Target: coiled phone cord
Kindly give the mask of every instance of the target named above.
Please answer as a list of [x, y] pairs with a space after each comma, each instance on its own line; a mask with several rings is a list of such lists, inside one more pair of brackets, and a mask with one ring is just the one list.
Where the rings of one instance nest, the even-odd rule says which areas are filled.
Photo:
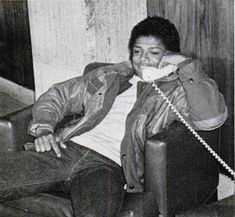
[[235, 173], [220, 157], [203, 139], [202, 138], [187, 122], [184, 118], [178, 111], [174, 106], [164, 94], [157, 86], [153, 81], [152, 84], [152, 85], [155, 89], [162, 97], [173, 111], [182, 122], [187, 128], [195, 137], [209, 152], [228, 172], [235, 178]]

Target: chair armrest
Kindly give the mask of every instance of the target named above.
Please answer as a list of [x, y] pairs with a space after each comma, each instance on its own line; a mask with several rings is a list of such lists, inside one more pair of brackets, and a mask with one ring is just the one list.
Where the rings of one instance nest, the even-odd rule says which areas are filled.
[[[166, 129], [148, 140], [145, 146], [145, 187], [146, 191], [153, 192], [156, 198], [158, 204], [159, 212], [165, 216], [172, 216], [177, 209], [185, 209], [206, 202], [215, 191], [218, 184], [218, 167], [217, 163], [207, 150], [206, 150], [188, 130], [184, 125], [176, 121], [175, 121]], [[219, 147], [219, 135], [218, 130], [207, 132], [198, 132], [203, 139], [218, 153]]]
[[0, 152], [5, 152], [18, 151], [23, 150], [23, 145], [27, 142], [32, 142], [34, 138], [27, 133], [27, 128], [29, 123], [32, 118], [32, 106], [30, 106], [23, 109], [7, 115], [3, 117], [0, 118]]

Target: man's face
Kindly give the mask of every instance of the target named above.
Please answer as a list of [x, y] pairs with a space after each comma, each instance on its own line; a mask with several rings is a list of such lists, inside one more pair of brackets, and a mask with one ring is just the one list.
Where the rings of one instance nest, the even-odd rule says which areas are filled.
[[133, 56], [131, 62], [132, 62], [132, 66], [135, 71], [136, 75], [137, 75], [142, 78], [142, 72], [143, 70], [146, 66], [151, 67], [158, 67], [162, 57], [166, 51], [166, 49], [164, 45], [161, 40], [151, 36], [140, 36], [136, 41], [133, 48]]

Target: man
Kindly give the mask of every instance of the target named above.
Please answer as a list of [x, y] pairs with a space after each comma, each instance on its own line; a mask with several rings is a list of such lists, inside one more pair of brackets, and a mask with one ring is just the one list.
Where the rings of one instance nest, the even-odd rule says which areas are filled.
[[[214, 82], [203, 73], [199, 62], [186, 57], [180, 54], [180, 46], [178, 33], [174, 25], [164, 18], [153, 17], [147, 18], [136, 25], [133, 30], [129, 41], [130, 61], [98, 68], [85, 75], [54, 85], [38, 99], [33, 108], [33, 119], [29, 127], [29, 133], [36, 137], [34, 144], [36, 152], [24, 152], [5, 156], [1, 156], [0, 181], [0, 199], [5, 200], [54, 189], [60, 184], [68, 184], [75, 216], [117, 216], [121, 207], [125, 183], [127, 192], [143, 192], [144, 175], [143, 158], [143, 148], [146, 140], [161, 131], [177, 118], [174, 113], [148, 82], [154, 81], [184, 117], [195, 129], [206, 130], [212, 130], [222, 125], [227, 115], [227, 110], [222, 96], [219, 92]], [[76, 114], [76, 118], [61, 127], [57, 127], [64, 117]]]

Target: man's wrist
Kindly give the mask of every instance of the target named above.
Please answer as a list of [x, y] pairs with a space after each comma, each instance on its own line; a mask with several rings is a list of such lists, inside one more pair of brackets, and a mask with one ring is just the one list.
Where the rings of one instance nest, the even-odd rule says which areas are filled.
[[39, 137], [53, 133], [53, 129], [52, 131], [51, 129], [39, 126], [35, 129], [36, 138], [37, 137]]
[[193, 63], [193, 59], [188, 57], [186, 58], [185, 59], [185, 60], [181, 62], [177, 65], [177, 68], [180, 70], [181, 69], [185, 66], [191, 63], [192, 61]]

